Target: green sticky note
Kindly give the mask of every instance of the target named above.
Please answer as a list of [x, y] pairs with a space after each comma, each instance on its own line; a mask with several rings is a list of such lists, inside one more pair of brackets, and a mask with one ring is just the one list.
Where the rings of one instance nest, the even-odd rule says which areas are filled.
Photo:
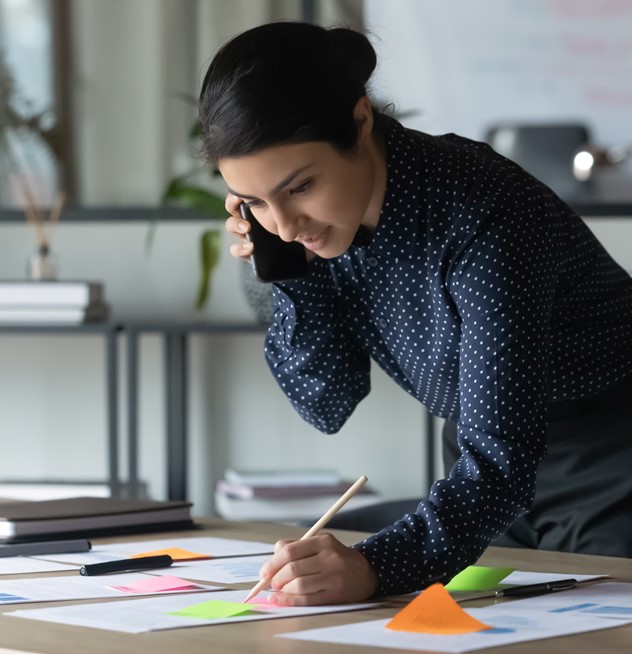
[[177, 611], [169, 612], [170, 615], [184, 616], [202, 619], [217, 619], [228, 618], [246, 614], [252, 613], [252, 609], [257, 608], [252, 604], [247, 604], [236, 602], [232, 602], [217, 600], [212, 600], [196, 604]]
[[457, 592], [466, 591], [487, 591], [494, 588], [507, 576], [515, 570], [511, 568], [476, 566], [469, 566], [453, 578], [445, 587], [449, 591]]

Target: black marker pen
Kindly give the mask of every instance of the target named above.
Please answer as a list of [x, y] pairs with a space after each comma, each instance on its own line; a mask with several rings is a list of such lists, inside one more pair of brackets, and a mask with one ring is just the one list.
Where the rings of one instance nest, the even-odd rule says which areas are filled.
[[577, 580], [573, 578], [569, 578], [551, 582], [539, 583], [527, 585], [510, 587], [495, 593], [495, 597], [521, 597], [533, 595], [537, 595], [572, 589], [577, 586]]
[[138, 558], [132, 558], [85, 565], [80, 568], [80, 575], [87, 576], [100, 575], [119, 572], [132, 571], [138, 571], [166, 567], [172, 565], [173, 561], [172, 557], [168, 555], [158, 555]]

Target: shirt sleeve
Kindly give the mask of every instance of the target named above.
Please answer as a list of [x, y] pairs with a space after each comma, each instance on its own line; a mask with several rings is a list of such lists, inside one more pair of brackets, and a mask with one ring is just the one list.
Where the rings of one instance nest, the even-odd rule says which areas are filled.
[[[549, 334], [557, 265], [551, 245], [557, 224], [544, 196], [539, 203], [521, 201], [522, 194], [510, 196], [508, 189], [506, 198], [476, 201], [483, 194], [474, 192], [469, 215], [467, 211], [455, 221], [453, 232], [446, 241], [445, 289], [460, 320], [459, 407], [457, 438], [461, 455], [446, 479], [433, 483], [428, 498], [420, 502], [416, 511], [355, 546], [369, 560], [379, 576], [379, 594], [408, 593], [439, 581], [446, 583], [458, 572], [476, 561], [493, 539], [505, 531], [517, 517], [529, 510], [534, 498], [536, 469], [546, 452], [545, 439]], [[474, 229], [465, 230], [462, 225], [474, 223], [484, 215]]]
[[322, 432], [335, 433], [340, 429], [358, 404], [370, 391], [370, 357], [362, 351], [345, 324], [345, 312], [340, 303], [327, 263], [317, 259], [310, 267], [309, 278], [274, 285], [275, 304], [274, 321], [268, 330], [265, 342], [265, 356], [271, 372], [299, 415]]

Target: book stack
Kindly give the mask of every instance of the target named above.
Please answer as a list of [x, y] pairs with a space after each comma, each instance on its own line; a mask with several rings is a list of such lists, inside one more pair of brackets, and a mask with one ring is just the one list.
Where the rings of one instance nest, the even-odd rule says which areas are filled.
[[97, 282], [75, 281], [0, 281], [0, 324], [80, 324], [106, 320], [108, 313], [108, 308], [104, 298], [103, 284]]
[[139, 533], [177, 529], [191, 529], [194, 525], [191, 515], [191, 502], [139, 500], [125, 498], [75, 497], [55, 500], [7, 503], [0, 504], [0, 543], [66, 537], [106, 536], [122, 533]]
[[[225, 471], [225, 477], [217, 482], [215, 494], [215, 507], [218, 514], [228, 520], [247, 520], [289, 522], [315, 521], [325, 513], [354, 482], [343, 479], [335, 470], [251, 471], [230, 469]], [[342, 511], [362, 507], [379, 501], [377, 494], [366, 486], [343, 507]]]

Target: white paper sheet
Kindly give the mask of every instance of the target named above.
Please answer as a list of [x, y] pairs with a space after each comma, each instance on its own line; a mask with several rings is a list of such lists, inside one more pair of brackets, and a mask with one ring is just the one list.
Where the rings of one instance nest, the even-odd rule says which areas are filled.
[[[0, 605], [8, 604], [50, 601], [60, 601], [102, 598], [125, 597], [126, 594], [108, 587], [117, 585], [126, 586], [149, 577], [142, 573], [124, 573], [93, 576], [62, 576], [39, 578], [0, 580]], [[205, 590], [209, 591], [222, 589], [205, 586]], [[195, 590], [176, 592], [201, 592]]]
[[516, 643], [555, 637], [620, 626], [632, 622], [632, 584], [605, 583], [589, 587], [549, 594], [524, 600], [499, 603], [489, 607], [466, 609], [468, 614], [486, 624], [491, 625], [492, 629], [455, 636], [396, 632], [386, 629], [387, 619], [309, 630], [279, 635], [285, 638], [336, 644], [344, 644], [391, 649], [419, 650], [457, 654], [474, 650]]
[[[488, 597], [491, 592], [504, 589], [510, 586], [552, 582], [564, 579], [574, 578], [579, 582], [601, 579], [609, 575], [592, 575], [569, 573], [547, 573], [535, 572], [515, 571], [504, 579], [495, 588], [490, 591], [450, 591], [450, 593], [455, 600], [460, 603], [481, 597], [484, 598]], [[389, 596], [388, 600], [392, 602], [398, 602], [409, 603], [419, 592], [393, 596]]]
[[250, 582], [254, 583], [259, 581], [259, 571], [264, 562], [269, 559], [269, 555], [253, 556], [184, 562], [178, 562], [166, 569], [155, 570], [146, 573], [157, 576], [174, 575], [184, 579], [198, 580], [222, 584], [229, 584]]
[[[213, 599], [219, 599], [232, 602], [243, 602], [247, 595], [247, 591], [222, 591], [218, 593], [199, 593], [193, 596], [172, 595], [168, 597], [156, 597], [134, 600], [15, 611], [4, 614], [10, 616], [40, 620], [50, 622], [130, 633], [141, 633], [151, 631], [239, 622], [255, 621], [278, 618], [351, 611], [378, 605], [376, 604], [362, 604], [308, 607], [278, 607], [261, 603], [256, 613], [226, 618], [209, 620], [184, 616], [169, 615], [169, 613], [199, 603]], [[258, 597], [265, 598], [268, 594], [264, 592]]]
[[601, 579], [609, 575], [591, 575], [568, 573], [547, 573], [516, 571], [509, 575], [491, 591], [460, 591], [450, 592], [457, 603], [462, 603], [479, 597], [486, 598], [494, 591], [506, 589], [515, 586], [530, 585], [535, 584], [548, 583], [568, 579], [574, 579], [579, 583]]
[[[555, 614], [556, 618], [563, 615], [580, 615], [585, 618], [598, 617], [628, 621], [632, 621], [632, 583], [605, 582], [587, 586], [581, 586], [573, 590], [547, 594], [519, 600], [519, 606], [521, 610], [533, 609]], [[500, 611], [511, 611], [518, 601], [497, 603], [494, 607]]]
[[533, 572], [515, 571], [509, 575], [499, 584], [499, 589], [509, 585], [526, 585], [540, 583], [552, 582], [565, 579], [573, 578], [580, 582], [606, 577], [609, 575], [592, 575], [569, 573], [555, 573]]
[[100, 545], [95, 545], [91, 552], [47, 555], [40, 555], [36, 558], [66, 563], [88, 564], [125, 558], [142, 553], [158, 550], [177, 547], [200, 554], [209, 554], [215, 558], [272, 554], [274, 548], [273, 544], [261, 542], [208, 537], [195, 537], [191, 538], [172, 538], [147, 541], [134, 541]]
[[41, 573], [65, 571], [78, 570], [78, 565], [60, 563], [36, 559], [22, 556], [15, 557], [0, 557], [0, 575], [23, 574]]
[[574, 617], [567, 617], [554, 623], [538, 624], [538, 617], [531, 619], [526, 616], [507, 616], [502, 620], [494, 621], [493, 617], [472, 611], [472, 615], [478, 619], [485, 619], [497, 629], [455, 636], [444, 636], [428, 634], [417, 634], [391, 631], [386, 628], [388, 619], [304, 631], [278, 635], [281, 637], [298, 640], [369, 647], [381, 647], [389, 650], [398, 649], [459, 654], [464, 652], [516, 643], [555, 637], [616, 626], [602, 619], [594, 618], [589, 621]]

